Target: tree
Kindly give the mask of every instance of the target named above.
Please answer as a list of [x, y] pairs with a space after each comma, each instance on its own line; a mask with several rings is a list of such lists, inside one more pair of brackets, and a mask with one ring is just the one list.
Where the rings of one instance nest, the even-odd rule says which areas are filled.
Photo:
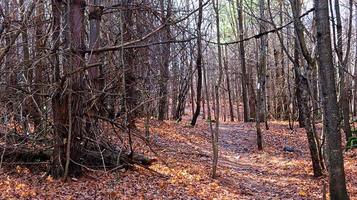
[[213, 132], [212, 130], [212, 136], [213, 154], [212, 177], [216, 179], [216, 173], [218, 162], [218, 139], [219, 133], [220, 111], [220, 103], [219, 89], [221, 85], [223, 72], [222, 59], [222, 51], [220, 43], [221, 36], [220, 33], [220, 22], [219, 7], [218, 0], [214, 0], [213, 5], [215, 14], [216, 22], [217, 39], [218, 57], [218, 78], [214, 86], [215, 102], [215, 118], [216, 122], [215, 123], [215, 128]]
[[[241, 80], [242, 78], [242, 90], [243, 102], [244, 122], [248, 122], [250, 119], [249, 113], [250, 114], [248, 98], [248, 88], [247, 77], [248, 79], [247, 73], [246, 66], [245, 49], [244, 42], [240, 42], [239, 45], [239, 49], [240, 61], [242, 73]], [[237, 0], [238, 18], [238, 24], [239, 28], [238, 29], [239, 35], [239, 39], [243, 41], [244, 35], [243, 16], [243, 0]]]
[[341, 136], [339, 128], [339, 111], [337, 101], [335, 78], [332, 53], [330, 28], [329, 15], [329, 9], [328, 0], [314, 0], [316, 24], [317, 49], [319, 69], [319, 78], [321, 85], [321, 97], [324, 119], [323, 123], [326, 136], [327, 153], [328, 163], [330, 200], [336, 200], [349, 199], [346, 187], [344, 168], [344, 164], [342, 152], [341, 140]]
[[201, 29], [202, 23], [203, 9], [202, 0], [199, 0], [199, 9], [197, 27], [197, 58], [196, 62], [197, 74], [197, 87], [196, 92], [197, 90], [196, 103], [196, 108], [195, 113], [194, 113], [192, 118], [191, 125], [194, 126], [200, 113], [201, 108], [201, 104], [202, 96], [201, 98], [202, 90], [202, 38]]
[[[257, 76], [258, 84], [257, 82], [256, 111], [257, 111], [256, 118], [257, 143], [258, 149], [261, 150], [263, 149], [262, 142], [262, 131], [260, 126], [260, 122], [265, 118], [266, 107], [265, 109], [266, 104], [265, 100], [266, 90], [266, 65], [267, 47], [268, 43], [266, 34], [265, 36], [264, 34], [260, 39], [259, 52], [259, 62], [257, 66]], [[265, 0], [261, 0], [259, 1], [259, 5], [260, 17], [261, 21], [259, 21], [259, 27], [260, 33], [262, 33], [266, 31], [265, 18]]]
[[337, 44], [334, 42], [338, 61], [339, 69], [338, 71], [340, 79], [339, 90], [340, 94], [339, 105], [341, 109], [341, 116], [343, 124], [342, 126], [345, 134], [345, 139], [348, 140], [352, 136], [350, 122], [350, 110], [349, 112], [350, 105], [349, 101], [348, 92], [349, 91], [347, 82], [345, 76], [346, 71], [348, 71], [347, 65], [349, 57], [350, 51], [351, 32], [352, 26], [352, 16], [353, 12], [352, 11], [353, 7], [352, 4], [352, 0], [349, 0], [349, 7], [350, 12], [349, 17], [349, 24], [347, 36], [348, 37], [345, 58], [343, 52], [343, 43], [342, 24], [339, 1], [335, 0], [335, 6], [334, 6], [336, 14], [336, 28]]
[[316, 64], [315, 60], [308, 51], [303, 31], [303, 25], [300, 19], [301, 11], [301, 2], [298, 0], [293, 0], [291, 3], [294, 19], [294, 23], [296, 38], [295, 44], [297, 49], [304, 57], [307, 63], [308, 67], [301, 67], [302, 63], [299, 62], [299, 54], [295, 53], [294, 66], [295, 77], [295, 81], [298, 87], [296, 89], [296, 93], [299, 112], [299, 118], [301, 118], [303, 127], [305, 128], [308, 140], [311, 158], [313, 167], [314, 176], [318, 177], [323, 175], [322, 171], [321, 160], [319, 150], [318, 141], [314, 127], [314, 117], [312, 113], [311, 108], [313, 108], [313, 97], [310, 91], [309, 76], [309, 72], [312, 68], [316, 68]]
[[[160, 71], [159, 90], [159, 94], [160, 98], [159, 103], [158, 119], [163, 121], [168, 110], [168, 82], [170, 74], [169, 75], [170, 55], [170, 43], [166, 44], [162, 45], [161, 50], [162, 50], [161, 54], [162, 58], [160, 64]], [[168, 23], [170, 19], [172, 12], [172, 2], [171, 0], [167, 0], [167, 4], [165, 9], [165, 1], [161, 0], [160, 3], [162, 15], [162, 20], [164, 27], [165, 25], [164, 31], [162, 34], [162, 40], [165, 41], [169, 40], [171, 37], [171, 33], [170, 26]], [[166, 9], [166, 13], [165, 15], [165, 11]]]
[[[103, 68], [102, 64], [102, 60], [99, 53], [91, 53], [89, 56], [89, 61], [90, 65], [94, 65], [88, 71], [90, 83], [90, 88], [93, 95], [92, 97], [96, 103], [93, 104], [94, 110], [98, 111], [103, 110], [104, 102], [103, 95], [101, 94], [104, 86]], [[100, 26], [101, 20], [103, 13], [102, 0], [90, 0], [89, 2], [91, 6], [89, 8], [89, 49], [92, 50], [96, 49], [101, 45]]]
[[[72, 72], [81, 68], [84, 66], [84, 57], [83, 50], [85, 47], [84, 43], [85, 39], [84, 22], [84, 9], [85, 2], [82, 0], [72, 0], [67, 6], [69, 28], [68, 37], [68, 44], [71, 50], [67, 66], [64, 66], [64, 71], [66, 75], [71, 74], [59, 94], [64, 93], [59, 99], [60, 104], [55, 110], [54, 123], [57, 127], [56, 132], [55, 148], [53, 154], [50, 173], [55, 177], [67, 176], [69, 174], [77, 175], [81, 174], [81, 167], [74, 163], [80, 160], [81, 155], [83, 132], [84, 125], [82, 121], [84, 114], [83, 101], [83, 97], [81, 93], [84, 89], [84, 75], [83, 70], [72, 74]], [[54, 1], [55, 5], [53, 8], [56, 16], [58, 14], [57, 10], [59, 5]], [[69, 90], [66, 89], [68, 86]]]

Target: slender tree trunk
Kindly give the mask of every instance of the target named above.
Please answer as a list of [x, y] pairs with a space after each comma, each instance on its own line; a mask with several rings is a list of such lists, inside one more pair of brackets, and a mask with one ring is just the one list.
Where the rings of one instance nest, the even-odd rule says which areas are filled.
[[178, 100], [179, 94], [178, 96], [179, 91], [178, 86], [179, 88], [179, 80], [178, 82], [179, 76], [179, 67], [176, 60], [173, 62], [172, 77], [171, 75], [172, 87], [171, 108], [171, 119], [176, 119], [176, 116]]
[[[43, 73], [45, 70], [45, 66], [44, 59], [41, 58], [45, 56], [44, 48], [45, 50], [45, 42], [44, 40], [45, 36], [43, 24], [45, 20], [45, 13], [44, 2], [45, 1], [41, 0], [37, 2], [36, 10], [37, 14], [36, 23], [36, 45], [37, 53], [36, 55], [39, 60], [36, 66], [35, 65], [34, 78], [34, 82], [35, 86], [34, 87], [35, 91], [38, 91], [38, 93], [44, 93], [43, 88], [44, 80], [45, 78]], [[33, 118], [35, 129], [36, 132], [39, 132], [41, 128], [40, 126], [44, 119], [41, 119], [43, 107], [44, 105], [44, 99], [39, 95], [35, 95], [33, 104], [32, 108]]]
[[195, 126], [197, 119], [200, 113], [202, 96], [201, 98], [202, 82], [202, 37], [201, 30], [203, 11], [202, 4], [202, 0], [199, 0], [199, 10], [197, 26], [197, 58], [196, 62], [197, 74], [197, 84], [196, 109], [192, 118], [191, 125], [194, 126]]
[[226, 78], [226, 82], [228, 97], [229, 108], [230, 120], [232, 123], [234, 120], [233, 105], [232, 98], [231, 83], [229, 73], [229, 69], [228, 57], [227, 46], [225, 46], [225, 58], [224, 67]]
[[[310, 89], [309, 80], [309, 72], [311, 68], [316, 67], [315, 60], [314, 62], [306, 47], [304, 36], [302, 30], [302, 25], [299, 17], [301, 13], [301, 3], [299, 0], [295, 0], [291, 3], [295, 22], [294, 20], [295, 33], [296, 37], [295, 41], [294, 62], [295, 82], [297, 86], [296, 91], [297, 104], [299, 113], [299, 122], [300, 126], [304, 127], [306, 132], [307, 136], [312, 163], [314, 175], [316, 177], [322, 176], [322, 171], [321, 160], [319, 150], [318, 139], [316, 136], [314, 125], [314, 110], [310, 110], [314, 107], [314, 99], [313, 94]], [[300, 52], [304, 57], [307, 62], [307, 66], [304, 66], [300, 61], [299, 56]]]
[[323, 123], [326, 136], [327, 154], [328, 159], [329, 183], [329, 194], [331, 200], [345, 200], [349, 199], [346, 187], [346, 183], [344, 169], [344, 165], [341, 142], [341, 135], [339, 129], [339, 111], [337, 103], [336, 87], [335, 82], [335, 77], [332, 54], [331, 40], [329, 16], [328, 0], [314, 0], [316, 22], [317, 40], [317, 49], [319, 69], [319, 77], [321, 85], [321, 96], [324, 119]]
[[[343, 45], [342, 24], [339, 1], [335, 0], [336, 23], [337, 39], [337, 44], [336, 51], [339, 63], [338, 62], [339, 68], [339, 72], [340, 82], [339, 87], [340, 95], [339, 103], [341, 110], [342, 124], [343, 130], [345, 134], [345, 138], [348, 142], [348, 139], [352, 136], [350, 122], [349, 123], [350, 118], [348, 93], [348, 86], [346, 83], [345, 73], [346, 69], [348, 71], [347, 65], [347, 61], [348, 60], [344, 60], [343, 55]], [[347, 48], [347, 53], [349, 53], [349, 44], [348, 44]], [[350, 10], [351, 14], [350, 18], [352, 18], [352, 10], [351, 12]], [[351, 8], [349, 9], [352, 9], [352, 3], [350, 3]], [[348, 55], [346, 55], [346, 59], [348, 58]]]
[[236, 73], [235, 78], [235, 94], [236, 100], [235, 98], [236, 102], [237, 118], [238, 121], [241, 121], [240, 108], [240, 89], [239, 78], [238, 73]]
[[[23, 44], [23, 68], [24, 74], [26, 78], [27, 82], [30, 87], [30, 89], [32, 89], [33, 73], [33, 71], [30, 65], [30, 58], [29, 47], [28, 28], [26, 27], [25, 26], [21, 33]], [[23, 124], [24, 132], [25, 133], [29, 132], [29, 129], [27, 117], [26, 116]], [[34, 110], [32, 108], [32, 100], [31, 98], [30, 102], [25, 103], [27, 104], [25, 110], [30, 111]], [[19, 1], [21, 7], [23, 7], [24, 2], [22, 0]], [[23, 18], [25, 17], [25, 13], [24, 10], [21, 14], [21, 17]], [[33, 114], [31, 113], [30, 113], [31, 115]]]
[[[98, 105], [94, 104], [93, 105], [97, 106], [96, 111], [99, 111], [104, 104], [104, 100], [101, 94], [101, 90], [103, 89], [104, 83], [103, 71], [101, 63], [100, 55], [97, 53], [91, 53], [89, 56], [89, 64], [96, 65], [99, 66], [88, 68], [89, 80], [90, 80], [92, 93], [100, 97], [96, 98], [99, 103]], [[102, 0], [90, 0], [90, 4], [93, 5], [89, 7], [89, 48], [90, 50], [99, 48], [101, 43], [100, 30], [100, 26], [103, 10], [102, 4]]]
[[[265, 35], [261, 37], [260, 42], [260, 50], [259, 63], [257, 67], [258, 85], [257, 83], [256, 113], [256, 121], [257, 141], [257, 145], [259, 150], [263, 150], [262, 139], [262, 131], [260, 126], [260, 122], [264, 119], [265, 119], [265, 114], [266, 108], [265, 110], [266, 102], [265, 104], [266, 71], [266, 67], [267, 43], [267, 36]], [[260, 12], [260, 17], [263, 21], [265, 18], [265, 4], [264, 0], [260, 0], [259, 2]], [[265, 32], [266, 28], [265, 27], [265, 22], [261, 21], [259, 23], [260, 33]]]
[[213, 2], [215, 12], [216, 22], [217, 40], [218, 46], [217, 44], [218, 50], [218, 71], [219, 69], [218, 79], [214, 86], [215, 98], [215, 121], [216, 119], [215, 128], [212, 138], [213, 152], [213, 159], [212, 178], [216, 178], [217, 173], [216, 175], [218, 160], [218, 147], [219, 127], [220, 121], [219, 117], [220, 113], [220, 101], [219, 90], [222, 80], [223, 71], [222, 56], [222, 50], [220, 44], [220, 19], [219, 14], [218, 1], [214, 0], [214, 4]]
[[207, 81], [207, 76], [206, 67], [203, 65], [202, 64], [204, 84], [205, 94], [206, 101], [207, 107], [207, 117], [208, 123], [209, 121], [211, 126], [212, 126], [212, 122], [211, 124], [212, 118], [211, 111], [210, 102], [209, 87]]
[[[67, 122], [65, 118], [65, 113], [62, 113], [66, 110], [61, 108], [61, 104], [64, 103], [64, 99], [61, 98], [61, 90], [57, 89], [52, 99], [52, 103], [54, 127], [54, 148], [53, 153], [51, 159], [50, 174], [55, 177], [59, 177], [63, 175], [64, 171], [63, 164], [64, 155], [65, 155], [63, 151], [64, 147], [64, 143], [63, 138], [65, 138], [66, 133], [66, 126]], [[60, 40], [60, 26], [62, 6], [60, 0], [52, 0], [52, 4], [53, 26], [52, 25], [53, 35], [52, 39], [53, 43], [53, 51], [52, 60], [54, 68], [53, 69], [53, 82], [59, 84], [60, 78], [59, 48]]]
[[[239, 45], [239, 49], [240, 61], [242, 73], [241, 77], [242, 83], [242, 87], [243, 107], [243, 114], [244, 122], [246, 122], [250, 121], [250, 111], [248, 95], [248, 89], [249, 85], [247, 79], [249, 78], [247, 74], [246, 66], [245, 51], [245, 47], [244, 42], [240, 42]], [[243, 15], [243, 0], [237, 0], [238, 16], [238, 23], [239, 39], [242, 40], [244, 39]]]
[[[354, 93], [353, 97], [354, 101], [353, 106], [354, 104], [353, 109], [354, 107], [353, 111], [353, 115], [356, 116], [357, 116], [357, 44], [355, 50], [355, 55], [354, 72], [354, 77], [355, 75], [354, 82]], [[355, 27], [357, 27], [357, 15], [355, 15]], [[357, 31], [356, 29], [355, 38], [357, 42]], [[355, 10], [357, 11], [357, 3], [355, 6]]]
[[297, 86], [296, 90], [301, 102], [300, 101], [299, 108], [301, 116], [301, 117], [304, 121], [303, 120], [305, 130], [307, 135], [310, 153], [311, 159], [312, 159], [312, 163], [314, 175], [316, 177], [322, 176], [322, 167], [321, 169], [318, 147], [312, 124], [312, 118], [311, 120], [312, 115], [310, 110], [311, 106], [308, 104], [309, 100], [308, 81], [301, 71], [300, 67], [298, 67], [299, 63], [296, 63], [295, 70], [295, 75]]

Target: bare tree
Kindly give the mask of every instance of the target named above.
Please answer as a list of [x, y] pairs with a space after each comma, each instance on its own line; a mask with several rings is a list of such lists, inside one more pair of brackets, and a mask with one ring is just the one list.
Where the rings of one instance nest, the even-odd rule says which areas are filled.
[[319, 77], [321, 85], [321, 96], [324, 119], [324, 130], [326, 134], [327, 155], [328, 161], [329, 183], [330, 199], [334, 200], [341, 199], [349, 199], [346, 188], [346, 186], [341, 143], [341, 135], [339, 129], [339, 109], [338, 109], [336, 92], [335, 77], [332, 53], [330, 28], [328, 0], [315, 0], [314, 3], [315, 9], [316, 23], [317, 49], [319, 69]]
[[197, 90], [196, 103], [196, 109], [194, 114], [192, 118], [191, 125], [194, 126], [200, 113], [201, 108], [202, 92], [202, 35], [201, 31], [203, 14], [203, 4], [202, 0], [199, 0], [199, 9], [197, 27], [197, 58], [196, 62], [197, 74], [197, 87], [196, 92]]

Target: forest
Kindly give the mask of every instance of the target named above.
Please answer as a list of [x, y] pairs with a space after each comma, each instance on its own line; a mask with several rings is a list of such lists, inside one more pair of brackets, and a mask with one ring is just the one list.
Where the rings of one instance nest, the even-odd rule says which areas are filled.
[[357, 200], [357, 0], [351, 0], [0, 0], [0, 199], [219, 199], [256, 200], [277, 199], [302, 200], [306, 199]]

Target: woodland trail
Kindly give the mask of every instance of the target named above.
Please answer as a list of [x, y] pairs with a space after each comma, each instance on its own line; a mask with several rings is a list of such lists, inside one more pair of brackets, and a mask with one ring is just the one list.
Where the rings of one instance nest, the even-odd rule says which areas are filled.
[[[158, 159], [149, 169], [135, 165], [133, 169], [107, 172], [99, 171], [87, 171], [84, 176], [66, 183], [44, 176], [47, 168], [27, 168], [23, 166], [16, 166], [16, 170], [9, 168], [5, 171], [0, 172], [0, 199], [73, 199], [124, 199], [163, 200], [170, 199], [197, 200], [216, 199], [239, 200], [282, 200], [322, 199], [322, 186], [327, 177], [313, 178], [305, 132], [298, 127], [292, 133], [285, 122], [270, 122], [270, 130], [264, 130], [264, 151], [258, 151], [256, 147], [255, 125], [251, 123], [222, 123], [220, 127], [219, 148], [218, 176], [215, 180], [211, 178], [211, 137], [207, 122], [201, 120], [194, 129], [189, 125], [187, 120], [180, 123], [172, 122], [160, 122], [153, 120], [150, 125], [153, 152], [139, 140], [135, 140], [135, 150]], [[356, 200], [357, 195], [356, 164], [357, 151], [351, 151], [345, 154], [345, 166], [349, 192], [352, 200]], [[139, 133], [144, 134], [144, 123], [138, 122]], [[291, 147], [295, 152], [283, 152], [284, 147]]]
[[[224, 123], [220, 124], [219, 146], [218, 179], [214, 180], [209, 177], [209, 183], [217, 183], [221, 195], [214, 195], [197, 199], [250, 199], [264, 200], [271, 199], [321, 199], [324, 177], [320, 178], [313, 178], [305, 132], [301, 128], [296, 128], [293, 132], [288, 129], [288, 125], [284, 122], [274, 122], [270, 124], [270, 130], [264, 130], [264, 151], [258, 151], [256, 147], [256, 141], [255, 124], [251, 123]], [[192, 163], [186, 166], [191, 174], [197, 174], [201, 176], [209, 176], [211, 168], [211, 153], [210, 132], [206, 123], [201, 122], [199, 127], [193, 128], [189, 128], [179, 125], [175, 128], [178, 134], [184, 138], [160, 147], [162, 147], [176, 152], [176, 167], [183, 163]], [[295, 152], [288, 152], [284, 151], [284, 147], [292, 148]], [[195, 191], [208, 188], [199, 186]], [[204, 170], [195, 171], [195, 168], [203, 168]], [[226, 192], [233, 196], [224, 196]], [[181, 153], [184, 157], [178, 158]], [[196, 185], [201, 185], [198, 181]]]
[[[301, 131], [292, 132], [287, 129], [287, 125], [281, 125], [273, 123], [271, 126], [271, 130], [265, 131], [264, 138], [265, 142], [263, 151], [258, 151], [256, 147], [256, 135], [253, 123], [248, 124], [222, 124], [220, 128], [220, 141], [219, 139], [220, 152], [219, 167], [232, 172], [227, 174], [222, 175], [219, 179], [223, 185], [237, 189], [241, 195], [240, 199], [320, 199], [322, 196], [322, 181], [312, 177], [306, 143], [304, 133]], [[284, 151], [284, 147], [292, 148], [294, 152], [288, 152]]]

